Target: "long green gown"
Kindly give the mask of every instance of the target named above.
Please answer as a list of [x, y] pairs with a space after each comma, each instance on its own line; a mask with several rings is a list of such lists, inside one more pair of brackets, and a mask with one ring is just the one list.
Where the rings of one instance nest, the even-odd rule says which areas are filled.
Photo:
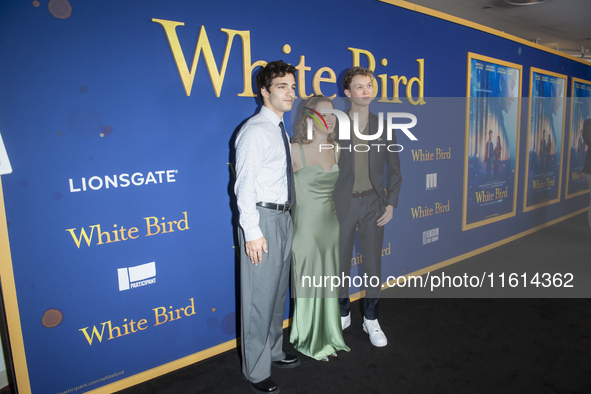
[[295, 304], [290, 339], [296, 350], [308, 356], [319, 360], [340, 350], [350, 351], [343, 341], [338, 295], [338, 288], [331, 289], [329, 280], [326, 287], [314, 287], [314, 281], [310, 287], [307, 282], [302, 288], [302, 276], [316, 277], [316, 286], [320, 283], [319, 278], [339, 275], [339, 253], [340, 231], [333, 197], [333, 193], [339, 172], [338, 165], [334, 164], [331, 171], [325, 172], [320, 165], [307, 166], [303, 146], [299, 144], [303, 168], [294, 173], [294, 181], [297, 199], [294, 221], [294, 231], [292, 251], [292, 267], [294, 279], [292, 290], [295, 296]]

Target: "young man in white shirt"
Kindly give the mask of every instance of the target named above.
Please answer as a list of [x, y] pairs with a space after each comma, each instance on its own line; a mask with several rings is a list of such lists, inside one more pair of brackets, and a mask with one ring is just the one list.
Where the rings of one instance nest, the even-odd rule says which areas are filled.
[[292, 201], [292, 181], [293, 175], [289, 144], [282, 115], [291, 109], [295, 95], [295, 68], [282, 61], [276, 61], [267, 64], [257, 75], [257, 86], [264, 104], [259, 113], [248, 120], [237, 135], [236, 144], [236, 177], [235, 190], [240, 217], [239, 237], [241, 260], [240, 271], [241, 281], [242, 371], [255, 393], [274, 393], [280, 391], [271, 377], [271, 367], [292, 368], [300, 365], [297, 356], [287, 355], [282, 351], [283, 335], [283, 322], [290, 268], [292, 235], [293, 228], [290, 213]]

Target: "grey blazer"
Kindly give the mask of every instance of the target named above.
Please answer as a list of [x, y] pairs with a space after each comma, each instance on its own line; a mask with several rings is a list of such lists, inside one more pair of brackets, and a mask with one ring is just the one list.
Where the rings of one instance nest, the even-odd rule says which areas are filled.
[[[398, 202], [398, 197], [402, 181], [399, 156], [397, 152], [389, 152], [385, 146], [381, 146], [378, 153], [377, 147], [372, 146], [369, 151], [369, 164], [370, 180], [376, 193], [381, 200], [380, 209], [385, 210], [387, 204], [397, 208]], [[341, 223], [344, 215], [349, 212], [355, 177], [355, 153], [352, 147], [352, 141], [341, 141], [337, 139], [341, 147], [339, 162], [339, 176], [335, 187], [334, 196], [337, 214]], [[379, 120], [377, 116], [370, 112], [369, 117], [369, 130], [370, 134], [374, 134], [377, 130]], [[396, 143], [396, 138], [393, 132], [393, 141], [384, 140], [379, 142], [375, 141], [368, 141], [368, 144], [377, 143], [389, 145]], [[384, 190], [384, 165], [387, 166], [386, 187]], [[383, 130], [386, 130], [386, 123], [384, 120]], [[347, 148], [351, 147], [351, 152], [342, 148]]]

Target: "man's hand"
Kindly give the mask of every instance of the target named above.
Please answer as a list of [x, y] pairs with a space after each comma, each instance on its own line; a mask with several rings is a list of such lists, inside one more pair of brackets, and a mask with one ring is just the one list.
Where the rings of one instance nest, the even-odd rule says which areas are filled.
[[261, 238], [251, 241], [247, 241], [245, 244], [245, 250], [247, 255], [251, 260], [251, 261], [255, 266], [262, 262], [262, 258], [263, 256], [262, 252], [266, 253], [268, 252], [267, 245], [265, 238], [261, 236]]
[[393, 215], [393, 207], [392, 205], [388, 205], [384, 214], [378, 219], [377, 224], [379, 226], [383, 226], [389, 222], [392, 219]]

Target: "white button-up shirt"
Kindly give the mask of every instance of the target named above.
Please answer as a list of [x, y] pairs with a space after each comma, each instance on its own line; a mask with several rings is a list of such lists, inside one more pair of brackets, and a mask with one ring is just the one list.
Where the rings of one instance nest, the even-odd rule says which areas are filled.
[[245, 241], [251, 241], [263, 237], [259, 224], [259, 214], [256, 208], [256, 202], [266, 202], [284, 204], [288, 199], [286, 168], [286, 154], [279, 124], [282, 120], [271, 110], [263, 106], [258, 114], [249, 119], [243, 126], [237, 136], [235, 144], [236, 150], [236, 173], [235, 192], [240, 215], [239, 222], [245, 234]]

